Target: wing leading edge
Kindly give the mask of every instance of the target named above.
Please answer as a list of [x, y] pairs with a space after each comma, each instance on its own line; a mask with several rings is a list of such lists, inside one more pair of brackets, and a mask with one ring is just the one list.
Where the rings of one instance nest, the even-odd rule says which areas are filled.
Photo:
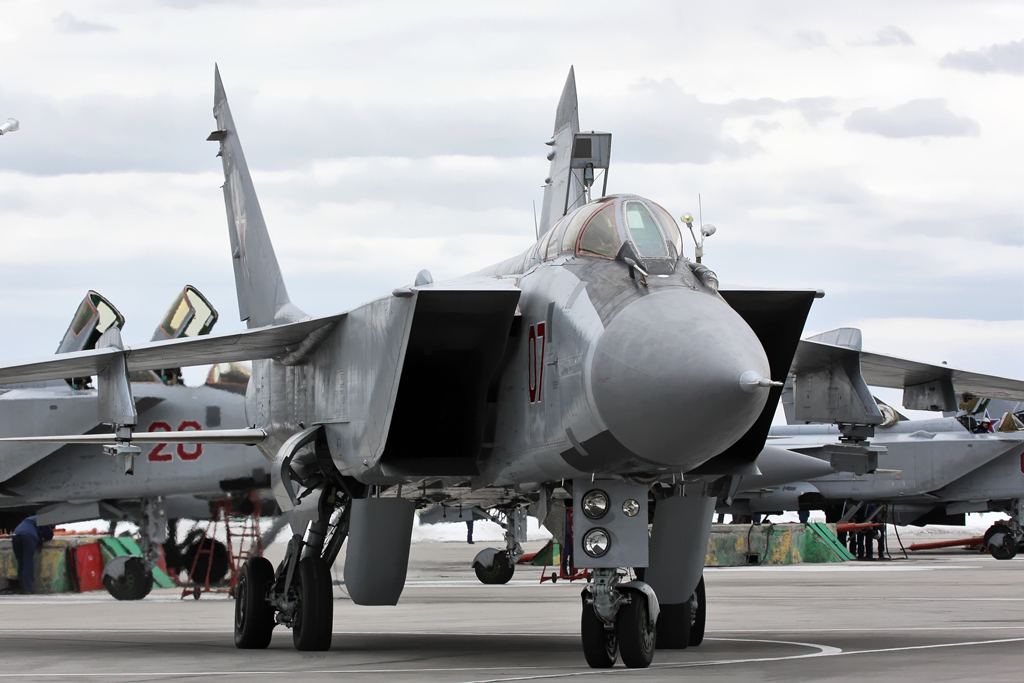
[[121, 350], [112, 347], [70, 353], [0, 365], [0, 384], [96, 375], [106, 369], [114, 358], [123, 354], [129, 371], [191, 366], [225, 362], [234, 362], [267, 358], [275, 358], [287, 364], [297, 364], [312, 351], [341, 318], [347, 314], [343, 314], [310, 319], [297, 322], [242, 331], [233, 333], [147, 343]]

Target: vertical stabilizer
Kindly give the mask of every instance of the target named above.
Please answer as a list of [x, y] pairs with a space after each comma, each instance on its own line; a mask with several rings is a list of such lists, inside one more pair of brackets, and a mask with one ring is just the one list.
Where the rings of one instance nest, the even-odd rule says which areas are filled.
[[223, 187], [228, 223], [240, 317], [251, 328], [277, 323], [290, 322], [304, 316], [290, 302], [231, 115], [219, 71], [215, 66], [215, 92], [214, 113], [218, 129], [207, 139], [219, 141], [225, 179]]
[[578, 104], [574, 70], [571, 66], [557, 109], [555, 125], [551, 142], [552, 150], [550, 156], [551, 166], [544, 190], [543, 202], [538, 231], [543, 234], [565, 214], [567, 190], [572, 193], [568, 198], [568, 206], [574, 207], [583, 193], [583, 186], [579, 183], [570, 183], [570, 172], [571, 150], [574, 136], [579, 130]]

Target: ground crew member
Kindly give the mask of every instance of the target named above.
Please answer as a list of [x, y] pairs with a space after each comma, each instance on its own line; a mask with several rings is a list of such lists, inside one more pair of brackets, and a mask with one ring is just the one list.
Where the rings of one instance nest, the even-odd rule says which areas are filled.
[[53, 538], [53, 525], [36, 526], [36, 516], [30, 516], [20, 523], [15, 529], [12, 541], [12, 545], [18, 566], [18, 575], [20, 591], [24, 593], [32, 593], [34, 581], [34, 555], [38, 546]]

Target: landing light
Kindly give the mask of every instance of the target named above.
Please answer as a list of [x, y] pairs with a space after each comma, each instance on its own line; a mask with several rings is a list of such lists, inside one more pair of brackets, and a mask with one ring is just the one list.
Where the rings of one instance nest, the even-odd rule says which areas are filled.
[[637, 500], [633, 499], [628, 499], [623, 503], [622, 508], [623, 513], [628, 517], [634, 517], [640, 512], [640, 506]]
[[610, 504], [608, 495], [602, 490], [595, 489], [585, 494], [581, 502], [581, 506], [582, 510], [587, 517], [591, 519], [598, 519], [605, 515], [609, 508]]
[[600, 557], [606, 554], [610, 547], [610, 538], [607, 532], [603, 529], [599, 528], [595, 528], [586, 533], [582, 541], [582, 546], [587, 555], [596, 558]]

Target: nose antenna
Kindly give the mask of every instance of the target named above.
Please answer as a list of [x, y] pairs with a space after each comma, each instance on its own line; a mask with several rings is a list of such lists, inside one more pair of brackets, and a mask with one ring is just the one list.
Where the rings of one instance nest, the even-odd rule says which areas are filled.
[[703, 224], [702, 217], [702, 205], [700, 193], [698, 195], [699, 220], [700, 228], [700, 239], [697, 238], [693, 230], [693, 218], [691, 213], [684, 213], [680, 220], [687, 225], [695, 244], [695, 251], [696, 261], [699, 265], [702, 261], [704, 239], [714, 234], [718, 230], [713, 224]]

